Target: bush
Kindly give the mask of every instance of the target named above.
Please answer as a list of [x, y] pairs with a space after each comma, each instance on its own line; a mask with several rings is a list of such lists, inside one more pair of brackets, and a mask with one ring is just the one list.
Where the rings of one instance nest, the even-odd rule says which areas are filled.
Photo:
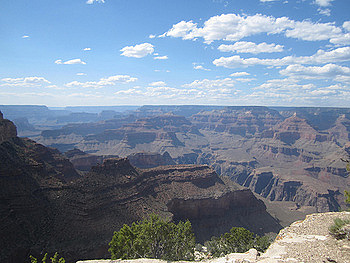
[[151, 258], [169, 260], [192, 260], [194, 257], [195, 240], [190, 221], [180, 222], [177, 224], [161, 219], [158, 215], [152, 214], [146, 219], [138, 223], [134, 223], [130, 226], [124, 225], [118, 232], [114, 232], [112, 240], [109, 244], [110, 246], [109, 251], [112, 255], [112, 259], [124, 259], [147, 258]]
[[206, 242], [205, 245], [210, 253], [211, 253], [213, 257], [219, 257], [226, 254], [233, 253], [242, 253], [247, 251], [252, 248], [254, 248], [262, 252], [267, 249], [271, 242], [267, 236], [261, 237], [254, 234], [248, 230], [242, 227], [233, 227], [229, 233], [224, 234], [219, 237], [214, 237], [209, 241]]
[[[50, 258], [51, 262], [52, 263], [65, 263], [65, 259], [63, 257], [59, 258], [59, 254], [56, 252], [53, 257]], [[31, 263], [38, 263], [38, 259], [31, 255], [30, 254], [30, 259]], [[45, 254], [41, 261], [43, 263], [47, 263], [47, 261], [48, 253], [45, 253]]]
[[331, 235], [337, 239], [346, 239], [350, 240], [350, 226], [346, 227], [345, 226], [350, 224], [350, 220], [343, 220], [339, 218], [335, 218], [334, 220], [334, 224], [328, 228]]

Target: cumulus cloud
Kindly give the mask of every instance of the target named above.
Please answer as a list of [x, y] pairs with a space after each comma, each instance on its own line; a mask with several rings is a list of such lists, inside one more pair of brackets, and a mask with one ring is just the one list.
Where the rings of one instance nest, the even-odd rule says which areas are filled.
[[208, 69], [201, 65], [194, 65], [194, 67], [193, 68], [197, 70], [211, 71], [209, 70], [211, 69]]
[[172, 26], [174, 27], [172, 27], [170, 30], [162, 35], [162, 36], [179, 37], [183, 38], [184, 39], [191, 39], [195, 38], [195, 36], [194, 32], [197, 31], [197, 24], [192, 22], [193, 21], [185, 22], [187, 21], [182, 21]]
[[164, 55], [166, 56], [157, 56], [153, 58], [156, 60], [167, 60], [168, 58], [168, 56]]
[[292, 56], [287, 56], [282, 58], [272, 59], [249, 58], [245, 59], [237, 55], [229, 57], [222, 57], [214, 60], [213, 63], [214, 65], [228, 68], [245, 67], [257, 65], [274, 66], [281, 66], [293, 64], [322, 64], [339, 62], [348, 61], [350, 60], [350, 47], [342, 47], [330, 51], [318, 50], [314, 55], [310, 56], [302, 56], [298, 57]]
[[294, 38], [302, 40], [313, 41], [328, 40], [334, 38], [339, 37], [343, 34], [341, 28], [335, 26], [334, 23], [314, 23], [310, 21], [304, 21], [300, 22], [298, 21], [293, 23], [293, 29], [286, 30], [285, 34], [287, 37]]
[[127, 46], [123, 48], [120, 51], [123, 53], [120, 55], [124, 56], [129, 57], [141, 58], [153, 53], [154, 51], [154, 47], [152, 44], [148, 43], [142, 43], [144, 44], [140, 44], [133, 46]]
[[341, 66], [333, 64], [327, 64], [321, 67], [313, 66], [308, 67], [301, 65], [289, 65], [287, 68], [280, 71], [280, 74], [288, 76], [297, 77], [305, 79], [309, 79], [314, 78], [314, 79], [325, 78], [330, 78], [336, 81], [345, 82], [350, 82], [350, 67]]
[[153, 34], [150, 34], [149, 37], [151, 39], [155, 38], [157, 36]]
[[119, 83], [126, 83], [133, 82], [137, 81], [137, 78], [128, 76], [129, 75], [116, 75], [106, 78], [102, 78], [98, 81], [81, 82], [75, 81], [65, 84], [66, 87], [73, 87], [92, 88], [99, 88], [109, 86], [114, 86], [118, 84]]
[[225, 52], [247, 53], [257, 54], [260, 53], [268, 53], [281, 52], [283, 51], [283, 47], [282, 45], [270, 44], [265, 43], [265, 42], [258, 44], [251, 42], [242, 41], [240, 42], [236, 42], [235, 44], [231, 45], [227, 45], [223, 44], [218, 47], [218, 50]]
[[87, 74], [83, 73], [78, 73], [75, 75], [81, 76], [85, 76]]
[[31, 37], [27, 35], [23, 35], [22, 38], [28, 38]]
[[324, 9], [320, 8], [318, 10], [319, 14], [327, 16], [330, 16], [331, 14], [331, 10], [328, 8]]
[[167, 84], [163, 81], [155, 81], [157, 82], [153, 82], [148, 85], [152, 86], [166, 86]]
[[86, 63], [80, 59], [74, 59], [63, 62], [60, 58], [59, 60], [57, 60], [56, 59], [55, 64], [68, 64], [66, 65], [80, 64], [85, 65]]
[[212, 80], [206, 79], [200, 80], [196, 80], [191, 83], [187, 84], [184, 84], [183, 87], [188, 88], [206, 89], [208, 90], [212, 89], [225, 88], [233, 88], [234, 86], [234, 81], [230, 78], [226, 78], [224, 79], [220, 79]]
[[43, 77], [25, 77], [23, 78], [4, 78], [0, 80], [5, 83], [1, 84], [1, 86], [5, 86], [20, 87], [20, 86], [27, 87], [31, 87], [40, 86], [44, 84], [48, 84], [52, 83]]
[[343, 27], [345, 30], [350, 32], [350, 21], [346, 21], [343, 23]]
[[300, 84], [298, 79], [291, 78], [287, 78], [283, 79], [272, 79], [253, 89], [253, 93], [246, 95], [245, 99], [252, 102], [257, 102], [262, 101], [267, 105], [281, 105], [304, 106], [309, 105], [321, 106], [319, 105], [328, 106], [336, 105], [343, 106], [348, 105], [349, 101], [348, 97], [350, 94], [349, 90], [347, 86], [338, 84], [326, 86], [317, 86], [311, 83], [307, 84]]
[[243, 82], [250, 82], [256, 80], [255, 78], [237, 78], [236, 81]]
[[87, 0], [86, 3], [87, 4], [92, 4], [96, 2], [97, 3], [105, 3], [105, 1], [103, 0]]
[[197, 38], [203, 38], [205, 43], [210, 43], [216, 40], [234, 41], [238, 41], [243, 38], [263, 33], [270, 34], [285, 34], [286, 37], [295, 38], [308, 41], [312, 41], [327, 40], [339, 37], [343, 34], [341, 28], [335, 26], [334, 23], [314, 23], [308, 20], [300, 21], [291, 20], [287, 17], [274, 18], [276, 17], [259, 14], [251, 16], [235, 14], [221, 14], [223, 15], [214, 16], [205, 21], [203, 27], [198, 27], [198, 25], [192, 21], [181, 21], [178, 23], [173, 25], [171, 29], [163, 34], [162, 36], [178, 37], [184, 39], [189, 39], [194, 40]]
[[321, 7], [326, 7], [331, 6], [331, 2], [335, 0], [315, 0], [314, 2], [315, 4], [320, 6]]
[[84, 51], [91, 51], [91, 48], [87, 47], [82, 50]]
[[236, 98], [240, 91], [234, 88], [233, 81], [228, 78], [226, 79], [209, 80], [207, 79], [194, 81], [191, 83], [185, 84], [180, 88], [169, 87], [162, 81], [151, 83], [149, 86], [144, 88], [140, 87], [135, 87], [130, 89], [117, 91], [115, 94], [122, 97], [129, 98], [137, 96], [139, 100], [156, 102], [160, 99], [166, 100], [170, 102], [180, 102], [203, 103], [203, 101], [214, 103], [220, 101], [225, 101], [228, 103], [232, 98]]
[[250, 74], [246, 72], [236, 72], [231, 74], [230, 75], [230, 76], [235, 77], [249, 76]]

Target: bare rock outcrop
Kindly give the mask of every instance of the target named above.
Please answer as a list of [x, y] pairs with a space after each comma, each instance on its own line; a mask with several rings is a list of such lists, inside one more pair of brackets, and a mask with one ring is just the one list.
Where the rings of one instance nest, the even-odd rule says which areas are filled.
[[131, 164], [136, 167], [141, 168], [151, 168], [159, 166], [171, 165], [175, 165], [175, 162], [171, 157], [168, 152], [164, 152], [163, 154], [146, 152], [142, 152], [140, 153], [136, 153], [132, 154], [127, 157]]
[[[38, 256], [43, 250], [51, 253], [57, 251], [70, 262], [79, 258], [109, 257], [107, 249], [114, 231], [120, 229], [124, 223], [130, 224], [135, 221], [143, 219], [147, 214], [154, 212], [174, 220], [187, 219], [186, 214], [192, 215], [198, 212], [202, 217], [194, 219], [193, 225], [199, 241], [210, 238], [212, 234], [220, 234], [227, 231], [233, 226], [242, 226], [259, 233], [263, 230], [277, 232], [281, 227], [266, 211], [265, 205], [254, 196], [250, 190], [243, 190], [229, 180], [220, 178], [214, 170], [206, 165], [185, 165], [165, 166], [139, 170], [131, 165], [127, 158], [117, 158], [104, 160], [102, 164], [95, 166], [83, 177], [78, 174], [69, 160], [54, 149], [48, 148], [31, 140], [15, 137], [0, 143], [0, 224], [0, 262], [22, 262], [31, 255]], [[185, 210], [177, 205], [166, 206], [180, 201], [195, 204], [186, 206]], [[215, 207], [226, 208], [224, 215]], [[207, 209], [213, 209], [213, 213], [207, 213]]]
[[17, 131], [16, 127], [12, 122], [8, 120], [3, 118], [3, 115], [1, 111], [0, 112], [0, 143], [8, 140], [17, 136]]

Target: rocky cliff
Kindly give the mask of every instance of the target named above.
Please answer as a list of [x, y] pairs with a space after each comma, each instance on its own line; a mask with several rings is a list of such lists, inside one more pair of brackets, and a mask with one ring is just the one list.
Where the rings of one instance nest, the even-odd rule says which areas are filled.
[[213, 234], [225, 232], [233, 226], [243, 226], [259, 233], [266, 231], [277, 232], [281, 227], [266, 211], [265, 205], [248, 190], [244, 190], [230, 181], [219, 177], [214, 170], [206, 165], [190, 165], [164, 166], [141, 170], [131, 166], [127, 158], [106, 159], [102, 164], [94, 166], [83, 178], [78, 174], [71, 163], [56, 150], [45, 147], [30, 140], [14, 137], [0, 143], [0, 218], [1, 222], [0, 235], [0, 262], [23, 262], [30, 254], [37, 255], [43, 251], [53, 252], [58, 251], [70, 262], [76, 259], [102, 257], [108, 257], [107, 247], [114, 231], [119, 229], [125, 223], [131, 223], [141, 219], [153, 212], [177, 220], [191, 218], [199, 241], [209, 238]]
[[15, 126], [12, 122], [8, 120], [3, 118], [3, 115], [1, 111], [0, 112], [0, 143], [4, 141], [6, 141], [17, 136], [17, 130]]
[[[251, 189], [269, 200], [294, 202], [300, 211], [306, 206], [311, 206], [317, 211], [332, 211], [345, 208], [343, 192], [350, 187], [350, 179], [341, 159], [348, 159], [349, 127], [349, 109], [325, 108], [277, 108], [273, 109], [266, 107], [227, 107], [209, 108], [177, 106], [149, 106], [140, 108], [137, 112], [137, 116], [149, 116], [139, 118], [116, 129], [105, 130], [100, 133], [78, 137], [73, 134], [66, 135], [66, 138], [43, 137], [37, 138], [42, 142], [52, 146], [57, 144], [69, 147], [76, 147], [88, 153], [99, 155], [116, 155], [125, 157], [142, 152], [152, 152], [161, 155], [167, 151], [176, 164], [208, 164], [219, 174], [229, 176], [232, 180]], [[172, 111], [184, 114], [186, 108], [194, 115], [187, 117], [164, 113]], [[265, 173], [272, 174], [270, 177], [258, 176]]]
[[127, 157], [131, 164], [136, 167], [141, 168], [153, 168], [159, 166], [171, 165], [175, 165], [175, 162], [171, 157], [168, 152], [164, 152], [163, 154], [155, 153], [144, 152], [140, 153], [135, 153]]

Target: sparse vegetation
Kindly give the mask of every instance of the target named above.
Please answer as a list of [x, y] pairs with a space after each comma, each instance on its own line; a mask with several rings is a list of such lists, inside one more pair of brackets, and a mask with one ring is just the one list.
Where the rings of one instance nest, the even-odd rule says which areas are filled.
[[231, 253], [240, 253], [245, 252], [252, 248], [254, 248], [262, 252], [266, 250], [269, 246], [271, 242], [267, 236], [260, 237], [260, 236], [254, 234], [248, 230], [242, 227], [233, 227], [229, 233], [224, 234], [219, 237], [214, 237], [209, 241], [205, 242], [205, 245], [213, 257], [219, 257]]
[[335, 218], [337, 219], [334, 219], [334, 223], [329, 229], [330, 234], [336, 238], [337, 239], [346, 239], [350, 240], [350, 220], [343, 220], [339, 218]]
[[109, 244], [110, 246], [109, 251], [112, 255], [112, 259], [124, 259], [147, 258], [152, 258], [168, 260], [193, 260], [194, 256], [195, 238], [192, 229], [191, 223], [188, 221], [176, 224], [162, 219], [158, 215], [152, 214], [146, 219], [138, 223], [134, 223], [130, 226], [124, 225], [119, 231], [114, 233], [112, 240]]
[[[65, 259], [63, 257], [59, 258], [59, 255], [57, 251], [52, 258], [51, 256], [50, 259], [52, 261], [48, 261], [48, 253], [45, 253], [45, 254], [41, 261], [43, 263], [50, 263], [48, 262], [55, 263], [65, 263]], [[31, 255], [30, 256], [30, 262], [33, 263], [38, 263], [38, 259]]]

